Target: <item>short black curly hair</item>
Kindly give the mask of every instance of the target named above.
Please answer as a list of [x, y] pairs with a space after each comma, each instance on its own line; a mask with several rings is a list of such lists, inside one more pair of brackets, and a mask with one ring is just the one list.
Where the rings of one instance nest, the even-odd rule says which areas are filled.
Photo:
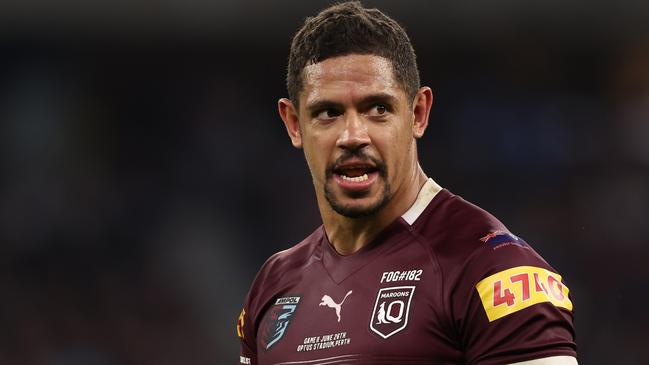
[[323, 10], [317, 16], [306, 18], [303, 26], [295, 35], [291, 44], [286, 81], [289, 97], [297, 107], [299, 94], [303, 86], [303, 70], [307, 65], [317, 63], [330, 58], [352, 54], [369, 54], [383, 57], [391, 61], [395, 78], [401, 85], [408, 96], [412, 101], [420, 85], [420, 81], [414, 49], [404, 29], [394, 20], [377, 9], [365, 9], [358, 0], [336, 4]]

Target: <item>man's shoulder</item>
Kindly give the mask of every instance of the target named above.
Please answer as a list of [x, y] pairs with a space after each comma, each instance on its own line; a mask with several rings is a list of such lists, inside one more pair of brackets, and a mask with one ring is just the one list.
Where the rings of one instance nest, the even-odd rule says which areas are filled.
[[508, 232], [506, 226], [490, 213], [478, 206], [445, 189], [443, 189], [422, 213], [420, 217], [413, 223], [412, 227], [414, 231], [436, 250], [447, 251], [452, 251], [458, 254], [464, 253], [466, 255], [483, 246], [482, 238], [493, 232]]
[[285, 279], [293, 273], [299, 274], [306, 266], [311, 264], [315, 260], [320, 258], [318, 247], [319, 248], [325, 231], [321, 225], [308, 236], [298, 243], [287, 249], [275, 253], [267, 259], [260, 269], [255, 280], [256, 283], [272, 283], [281, 277]]
[[320, 226], [308, 236], [298, 243], [287, 249], [277, 252], [269, 257], [263, 266], [261, 270], [274, 271], [279, 271], [280, 274], [284, 274], [288, 270], [294, 269], [304, 265], [312, 259], [320, 244], [324, 233], [322, 226]]
[[431, 203], [412, 227], [418, 236], [420, 241], [430, 249], [443, 271], [452, 276], [459, 278], [465, 275], [473, 276], [476, 281], [485, 275], [516, 267], [532, 266], [554, 271], [540, 255], [522, 238], [513, 233], [499, 220], [484, 209], [453, 194], [447, 190], [443, 190]]
[[259, 270], [250, 288], [247, 299], [247, 304], [250, 309], [249, 313], [253, 315], [272, 297], [290, 282], [297, 279], [304, 268], [319, 259], [318, 250], [324, 232], [321, 226], [300, 242], [290, 248], [278, 252], [270, 256], [265, 262]]

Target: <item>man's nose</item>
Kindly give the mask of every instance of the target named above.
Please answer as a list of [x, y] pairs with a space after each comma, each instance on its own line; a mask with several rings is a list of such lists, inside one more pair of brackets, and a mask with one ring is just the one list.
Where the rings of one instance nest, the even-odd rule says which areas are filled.
[[367, 125], [363, 120], [362, 116], [355, 112], [349, 112], [345, 114], [345, 123], [337, 141], [337, 146], [344, 149], [357, 150], [369, 145], [371, 142], [368, 132]]

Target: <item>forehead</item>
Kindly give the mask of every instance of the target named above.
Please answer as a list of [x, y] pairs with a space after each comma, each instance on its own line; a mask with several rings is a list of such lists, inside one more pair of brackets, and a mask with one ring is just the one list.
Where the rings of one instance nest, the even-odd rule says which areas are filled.
[[349, 98], [354, 99], [379, 92], [391, 94], [398, 98], [404, 93], [400, 85], [395, 79], [392, 64], [388, 59], [373, 55], [348, 55], [327, 59], [318, 63], [306, 66], [303, 71], [303, 89], [299, 98], [307, 104], [324, 98], [331, 99]]

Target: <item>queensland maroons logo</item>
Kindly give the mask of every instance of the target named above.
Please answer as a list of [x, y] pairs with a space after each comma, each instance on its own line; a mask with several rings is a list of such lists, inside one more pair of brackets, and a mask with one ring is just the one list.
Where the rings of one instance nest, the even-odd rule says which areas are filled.
[[286, 332], [291, 321], [297, 309], [300, 299], [297, 295], [296, 296], [288, 297], [279, 298], [275, 301], [274, 305], [269, 308], [260, 326], [259, 330], [261, 346], [266, 350], [270, 349], [274, 345], [281, 340]]
[[408, 323], [408, 319], [410, 306], [415, 289], [415, 286], [401, 286], [380, 289], [377, 295], [370, 324], [370, 329], [375, 333], [385, 339], [405, 329]]

